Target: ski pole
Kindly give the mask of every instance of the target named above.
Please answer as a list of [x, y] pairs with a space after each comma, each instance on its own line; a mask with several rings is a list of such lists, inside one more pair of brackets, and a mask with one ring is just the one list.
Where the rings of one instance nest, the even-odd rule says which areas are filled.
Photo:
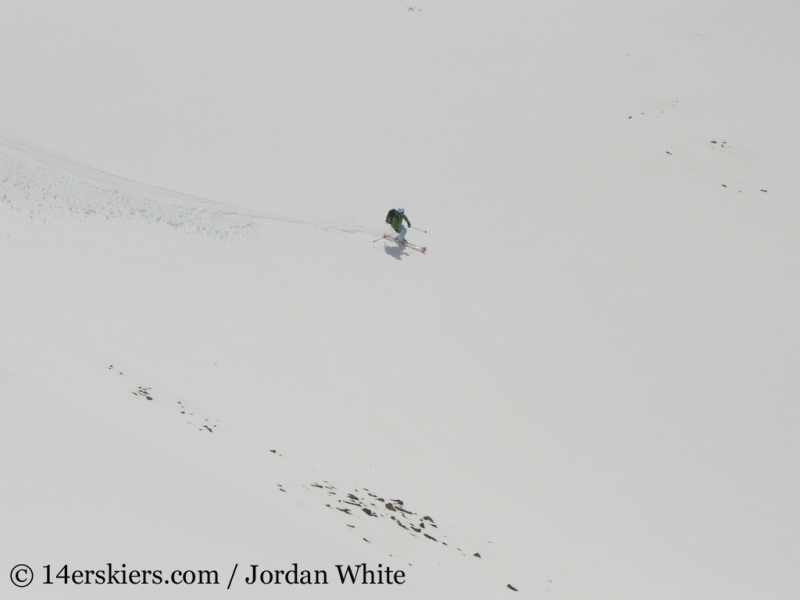
[[408, 226], [412, 229], [419, 230], [417, 231], [422, 231], [423, 233], [427, 233], [427, 231], [422, 229], [411, 226]]

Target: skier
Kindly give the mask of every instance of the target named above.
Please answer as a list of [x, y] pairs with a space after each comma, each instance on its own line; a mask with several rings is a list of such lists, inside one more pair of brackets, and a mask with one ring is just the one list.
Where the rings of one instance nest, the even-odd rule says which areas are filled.
[[409, 219], [406, 216], [402, 207], [397, 209], [391, 209], [388, 214], [386, 221], [398, 235], [398, 240], [401, 244], [405, 243], [405, 236], [407, 229], [403, 224], [403, 220], [411, 227]]

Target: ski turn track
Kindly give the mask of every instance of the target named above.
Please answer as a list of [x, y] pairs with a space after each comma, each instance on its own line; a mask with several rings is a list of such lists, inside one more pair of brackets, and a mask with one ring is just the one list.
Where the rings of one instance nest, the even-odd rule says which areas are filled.
[[71, 160], [0, 132], [0, 203], [18, 212], [27, 212], [31, 218], [39, 218], [46, 222], [55, 218], [71, 217], [86, 220], [92, 219], [141, 220], [153, 225], [161, 225], [187, 233], [205, 235], [222, 239], [246, 236], [258, 231], [260, 221], [266, 220], [311, 226], [324, 231], [336, 231], [355, 234], [376, 235], [380, 230], [349, 222], [341, 225], [320, 221], [311, 221], [263, 212], [202, 198], [124, 178]]

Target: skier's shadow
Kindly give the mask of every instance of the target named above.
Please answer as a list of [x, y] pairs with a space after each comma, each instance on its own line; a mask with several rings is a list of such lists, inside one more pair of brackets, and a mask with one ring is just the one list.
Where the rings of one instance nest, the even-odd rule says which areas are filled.
[[409, 254], [404, 247], [392, 244], [388, 244], [384, 243], [384, 249], [387, 254], [398, 260], [402, 260], [403, 256], [409, 256]]

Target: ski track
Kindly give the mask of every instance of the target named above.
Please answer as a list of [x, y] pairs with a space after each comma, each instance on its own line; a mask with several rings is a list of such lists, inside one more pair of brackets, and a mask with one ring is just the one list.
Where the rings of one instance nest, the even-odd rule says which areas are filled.
[[204, 235], [221, 239], [246, 237], [258, 232], [260, 221], [267, 220], [315, 227], [320, 230], [375, 236], [383, 234], [382, 230], [359, 225], [352, 219], [343, 219], [343, 225], [323, 221], [311, 221], [262, 212], [193, 196], [127, 179], [81, 164], [0, 133], [0, 202], [15, 211], [28, 213], [31, 218], [40, 218], [44, 222], [57, 218], [98, 219], [127, 221], [139, 220], [151, 225], [165, 226], [186, 233]]

